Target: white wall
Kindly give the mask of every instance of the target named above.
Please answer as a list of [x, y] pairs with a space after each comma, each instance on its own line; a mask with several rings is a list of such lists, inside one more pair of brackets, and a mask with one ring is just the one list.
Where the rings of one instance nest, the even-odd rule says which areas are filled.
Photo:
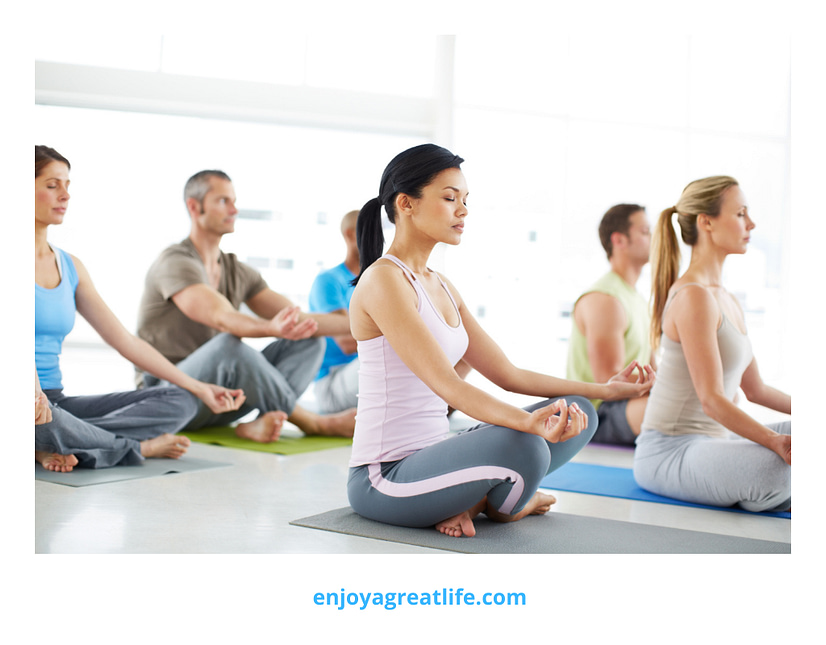
[[[569, 319], [563, 317], [580, 290], [607, 267], [595, 230], [602, 213], [615, 202], [630, 201], [646, 205], [651, 220], [675, 202], [687, 181], [711, 174], [732, 174], [741, 181], [757, 226], [749, 254], [729, 262], [727, 282], [744, 300], [757, 355], [766, 380], [783, 381], [789, 369], [782, 359], [788, 300], [789, 196], [789, 41], [763, 42], [760, 49], [722, 45], [720, 40], [681, 37], [607, 40], [488, 38], [412, 38], [404, 48], [373, 40], [373, 49], [353, 48], [351, 41], [298, 37], [279, 49], [241, 43], [218, 59], [194, 50], [195, 42], [157, 36], [88, 44], [83, 50], [52, 41], [39, 44], [35, 142], [54, 146], [72, 161], [72, 205], [65, 224], [51, 239], [84, 259], [106, 300], [131, 329], [145, 269], [163, 247], [185, 236], [188, 225], [181, 197], [182, 184], [191, 173], [207, 167], [221, 167], [233, 177], [241, 209], [271, 211], [271, 220], [242, 220], [224, 246], [244, 257], [293, 260], [293, 270], [264, 269], [272, 286], [303, 304], [315, 272], [338, 261], [343, 249], [337, 233], [339, 216], [375, 195], [382, 167], [397, 151], [428, 139], [447, 145], [466, 159], [471, 211], [462, 246], [443, 250], [438, 259], [465, 297], [482, 315], [481, 321], [517, 363], [562, 374]], [[94, 340], [94, 333], [80, 325], [74, 338]], [[213, 100], [187, 101], [187, 97], [203, 91]], [[299, 100], [303, 110], [289, 112], [287, 100]], [[77, 65], [109, 67], [92, 74]], [[646, 272], [639, 286], [646, 293], [649, 277]]]

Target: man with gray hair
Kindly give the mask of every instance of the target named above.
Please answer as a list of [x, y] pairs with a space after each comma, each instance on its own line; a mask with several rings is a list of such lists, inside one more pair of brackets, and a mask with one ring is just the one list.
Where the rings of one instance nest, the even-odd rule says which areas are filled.
[[[184, 201], [192, 223], [188, 238], [165, 249], [148, 270], [138, 318], [138, 335], [156, 348], [183, 371], [202, 380], [244, 390], [247, 402], [237, 413], [214, 415], [202, 408], [188, 428], [230, 424], [257, 408], [259, 415], [255, 420], [236, 425], [237, 436], [264, 443], [278, 440], [285, 419], [310, 435], [353, 436], [355, 409], [323, 416], [295, 404], [318, 371], [324, 351], [324, 337], [349, 333], [348, 313], [306, 314], [284, 296], [272, 290], [257, 271], [219, 248], [223, 236], [233, 232], [237, 213], [235, 192], [229, 175], [219, 170], [207, 170], [194, 174], [185, 184]], [[241, 339], [265, 337], [277, 339], [259, 352]], [[156, 386], [159, 381], [147, 373], [138, 374], [139, 385]], [[252, 313], [239, 311], [244, 303]]]

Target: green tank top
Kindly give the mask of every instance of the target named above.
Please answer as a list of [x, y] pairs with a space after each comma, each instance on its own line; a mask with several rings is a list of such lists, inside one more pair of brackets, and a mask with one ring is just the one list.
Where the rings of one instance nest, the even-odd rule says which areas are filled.
[[[651, 353], [649, 334], [650, 317], [647, 303], [640, 293], [613, 271], [609, 271], [579, 297], [595, 292], [607, 294], [619, 300], [626, 314], [626, 328], [624, 332], [625, 366], [636, 360], [643, 364], [650, 363]], [[572, 329], [570, 338], [567, 365], [567, 379], [595, 383], [592, 370], [588, 359], [586, 338], [577, 327], [572, 311]], [[594, 399], [593, 403], [597, 408], [601, 402]]]

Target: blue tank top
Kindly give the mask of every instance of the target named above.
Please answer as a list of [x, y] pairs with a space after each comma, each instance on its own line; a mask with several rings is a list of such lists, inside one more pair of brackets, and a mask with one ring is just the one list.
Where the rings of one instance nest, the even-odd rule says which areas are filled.
[[35, 361], [41, 389], [62, 389], [62, 376], [59, 365], [59, 360], [63, 340], [74, 326], [76, 309], [75, 294], [78, 283], [77, 272], [69, 254], [53, 246], [61, 279], [59, 284], [54, 289], [47, 289], [35, 283]]

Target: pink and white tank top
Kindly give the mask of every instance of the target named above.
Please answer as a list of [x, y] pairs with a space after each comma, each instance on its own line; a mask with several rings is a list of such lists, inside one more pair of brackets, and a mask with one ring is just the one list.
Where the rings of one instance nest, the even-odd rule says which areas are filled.
[[[387, 341], [385, 335], [358, 342], [359, 370], [359, 392], [355, 431], [350, 466], [357, 466], [380, 462], [395, 461], [446, 438], [449, 428], [446, 403], [440, 398], [406, 366]], [[402, 269], [418, 295], [418, 312], [452, 364], [456, 364], [464, 355], [468, 346], [468, 336], [460, 318], [457, 327], [449, 326], [430, 300], [424, 288], [406, 265], [392, 255], [383, 255]], [[446, 284], [440, 279], [442, 286], [447, 292], [458, 314], [458, 307]]]

